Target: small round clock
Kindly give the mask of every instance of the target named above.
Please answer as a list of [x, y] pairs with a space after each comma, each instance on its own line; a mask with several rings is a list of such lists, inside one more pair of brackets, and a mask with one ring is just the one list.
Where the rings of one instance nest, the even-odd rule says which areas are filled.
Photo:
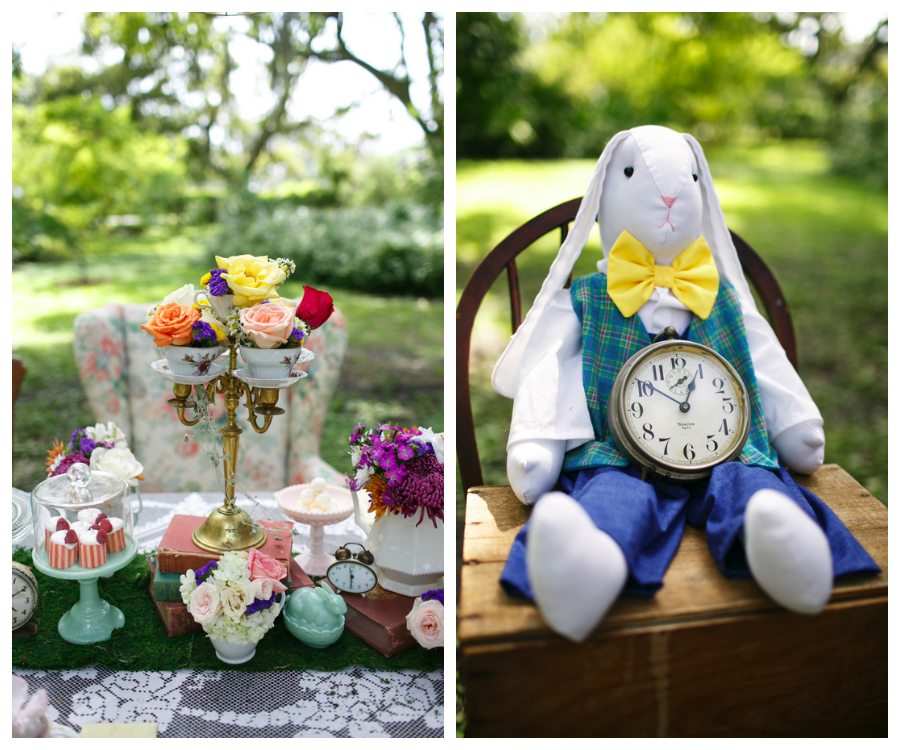
[[[746, 442], [750, 425], [750, 406], [748, 394], [741, 377], [728, 361], [709, 347], [676, 338], [651, 344], [630, 358], [620, 370], [612, 389], [608, 406], [608, 423], [617, 448], [635, 465], [659, 478], [681, 482], [708, 477], [715, 466], [736, 459]], [[667, 335], [674, 336], [674, 329], [667, 329]]]
[[35, 612], [38, 602], [38, 588], [36, 579], [29, 567], [13, 561], [12, 566], [12, 630], [17, 630], [30, 621]]
[[[351, 542], [336, 550], [335, 555], [336, 560], [327, 568], [326, 575], [329, 582], [338, 590], [346, 593], [363, 594], [375, 588], [378, 582], [377, 575], [372, 566], [374, 562], [374, 555], [361, 544]], [[352, 545], [361, 547], [362, 551], [354, 554], [346, 548]]]

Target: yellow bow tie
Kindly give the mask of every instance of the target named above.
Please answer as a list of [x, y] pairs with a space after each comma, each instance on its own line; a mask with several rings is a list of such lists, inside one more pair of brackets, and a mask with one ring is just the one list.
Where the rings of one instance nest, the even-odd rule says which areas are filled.
[[609, 254], [607, 267], [608, 291], [615, 304], [625, 317], [633, 316], [650, 297], [656, 286], [671, 288], [676, 298], [702, 319], [706, 319], [710, 313], [717, 294], [719, 278], [715, 263], [706, 240], [701, 236], [677, 256], [671, 267], [655, 265], [653, 256], [640, 242], [624, 231], [615, 242]]

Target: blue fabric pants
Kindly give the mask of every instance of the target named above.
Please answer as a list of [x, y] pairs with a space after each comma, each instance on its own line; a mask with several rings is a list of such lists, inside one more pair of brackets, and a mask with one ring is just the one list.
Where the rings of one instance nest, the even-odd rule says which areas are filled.
[[[828, 506], [808, 490], [796, 484], [783, 467], [776, 472], [731, 461], [716, 467], [708, 480], [681, 486], [654, 480], [642, 481], [638, 469], [610, 467], [583, 469], [560, 477], [560, 486], [584, 508], [596, 526], [610, 535], [622, 549], [629, 566], [629, 578], [624, 592], [652, 595], [662, 586], [663, 577], [681, 541], [685, 522], [704, 530], [711, 553], [721, 571], [729, 578], [750, 578], [751, 574], [745, 556], [742, 533], [746, 506], [751, 496], [760, 489], [771, 488], [790, 496], [825, 532], [832, 550], [835, 576], [860, 572], [877, 572], [881, 570]], [[517, 534], [501, 578], [501, 585], [508, 594], [533, 599], [526, 568], [526, 550], [529, 522]]]

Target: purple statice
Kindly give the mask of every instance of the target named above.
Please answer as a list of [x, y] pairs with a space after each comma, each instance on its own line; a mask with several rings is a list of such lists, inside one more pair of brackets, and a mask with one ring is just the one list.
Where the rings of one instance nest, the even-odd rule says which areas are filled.
[[262, 610], [269, 608], [275, 603], [276, 594], [274, 591], [268, 600], [256, 599], [250, 604], [247, 607], [244, 612], [244, 615], [250, 615]]
[[195, 580], [198, 585], [202, 583], [212, 572], [212, 570], [218, 567], [218, 562], [213, 560], [195, 571]]
[[304, 330], [299, 329], [295, 327], [288, 338], [288, 343], [291, 344], [302, 345], [306, 335]]
[[232, 293], [231, 292], [226, 280], [220, 276], [228, 271], [225, 269], [215, 268], [210, 273], [210, 279], [207, 285], [207, 288], [210, 294], [217, 297]]
[[79, 428], [74, 431], [71, 438], [69, 446], [70, 452], [79, 451], [84, 454], [86, 458], [90, 458], [91, 454], [96, 447], [95, 441], [89, 437], [84, 429]]
[[420, 511], [419, 526], [427, 514], [436, 528], [436, 519], [444, 521], [444, 466], [438, 462], [433, 454], [422, 454], [405, 465], [408, 473], [403, 482], [392, 488], [392, 510], [398, 511], [408, 518]]
[[421, 601], [423, 602], [431, 600], [435, 600], [439, 601], [442, 606], [444, 605], [444, 588], [432, 590], [427, 591], [420, 596]]
[[59, 464], [50, 476], [55, 476], [66, 473], [73, 464], [80, 463], [90, 465], [90, 460], [80, 451], [77, 450], [72, 453], [63, 457]]
[[217, 337], [215, 332], [211, 325], [202, 321], [196, 321], [192, 327], [192, 345], [199, 347], [208, 347], [217, 345]]

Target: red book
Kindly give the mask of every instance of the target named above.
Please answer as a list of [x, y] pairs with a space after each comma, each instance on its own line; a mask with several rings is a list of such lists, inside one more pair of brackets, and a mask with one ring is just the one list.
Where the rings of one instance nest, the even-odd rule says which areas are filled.
[[388, 657], [392, 656], [417, 644], [406, 625], [406, 617], [412, 609], [415, 598], [388, 591], [379, 586], [363, 595], [341, 592], [340, 595], [346, 603], [348, 608], [345, 618], [345, 628]]
[[[206, 517], [175, 515], [159, 544], [158, 551], [158, 568], [161, 573], [185, 574], [188, 569], [197, 570], [213, 560], [218, 560], [222, 554], [204, 550], [194, 544], [192, 538], [193, 531], [205, 522]], [[261, 552], [281, 562], [287, 568], [292, 558], [291, 552], [292, 538], [292, 522], [288, 521], [275, 522], [262, 521], [262, 526], [279, 530], [278, 534], [268, 533], [266, 543], [260, 548]]]

